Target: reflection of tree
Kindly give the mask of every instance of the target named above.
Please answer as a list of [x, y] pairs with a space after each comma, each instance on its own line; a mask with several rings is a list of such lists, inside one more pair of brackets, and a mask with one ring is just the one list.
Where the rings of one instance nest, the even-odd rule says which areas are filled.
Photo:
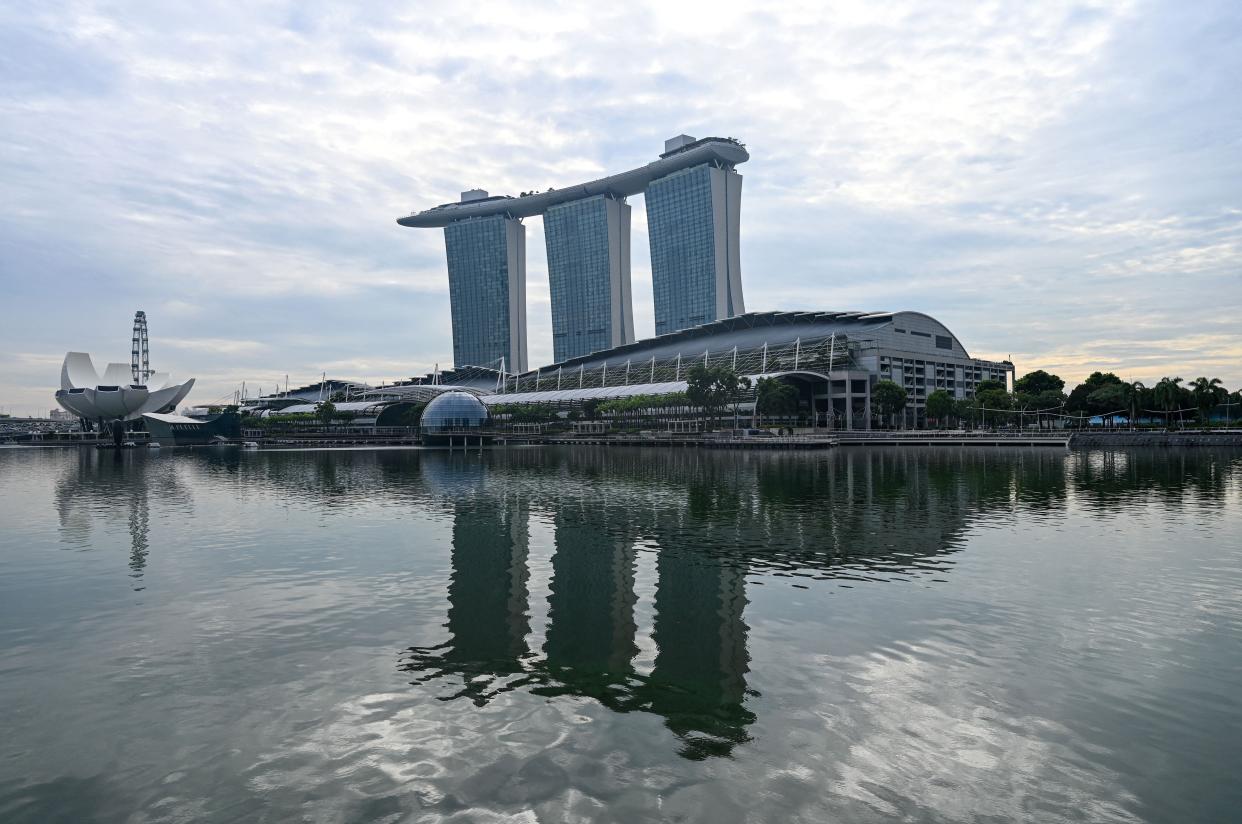
[[174, 459], [169, 456], [150, 455], [144, 451], [78, 449], [76, 462], [67, 467], [56, 483], [55, 499], [62, 538], [66, 544], [85, 548], [91, 545], [93, 522], [100, 517], [107, 521], [124, 517], [130, 538], [129, 568], [139, 590], [149, 553], [150, 499], [153, 493], [163, 502], [189, 506], [191, 502], [189, 490], [179, 479]]
[[1069, 472], [1075, 496], [1095, 511], [1114, 512], [1144, 504], [1152, 495], [1174, 510], [1182, 508], [1185, 501], [1192, 500], [1199, 507], [1222, 507], [1226, 502], [1230, 481], [1242, 467], [1242, 454], [1238, 450], [1141, 448], [1118, 451], [1085, 451], [1072, 453], [1069, 460]]

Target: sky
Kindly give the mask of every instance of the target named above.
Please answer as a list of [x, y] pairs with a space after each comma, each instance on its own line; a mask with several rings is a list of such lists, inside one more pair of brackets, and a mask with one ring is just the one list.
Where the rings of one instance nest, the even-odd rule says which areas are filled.
[[[91, 351], [97, 364], [128, 360], [133, 311], [148, 313], [153, 367], [197, 380], [191, 403], [222, 401], [246, 382], [249, 392], [333, 377], [379, 382], [419, 375], [453, 362], [442, 231], [400, 228], [394, 220], [480, 187], [496, 194], [560, 187], [648, 163], [674, 134], [734, 136], [746, 143], [741, 224], [742, 276], [748, 310], [921, 310], [944, 322], [976, 357], [1013, 359], [1019, 373], [1046, 368], [1074, 383], [1096, 369], [1151, 383], [1165, 375], [1221, 377], [1232, 390], [1242, 384], [1242, 4], [1235, 2], [833, 2], [560, 4], [239, 2], [10, 3], [0, 14], [0, 412], [47, 414], [65, 351]], [[541, 219], [526, 222], [530, 364], [551, 362], [551, 323]], [[639, 338], [654, 333], [645, 215], [641, 196], [633, 198], [633, 311]]]

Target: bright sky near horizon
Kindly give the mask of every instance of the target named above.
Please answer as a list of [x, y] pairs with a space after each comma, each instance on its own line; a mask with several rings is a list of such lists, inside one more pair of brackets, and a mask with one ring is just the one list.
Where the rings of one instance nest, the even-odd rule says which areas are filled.
[[[1164, 375], [1220, 376], [1232, 390], [1242, 385], [1242, 5], [1237, 2], [769, 2], [756, 7], [686, 3], [577, 4], [228, 2], [3, 4], [0, 14], [0, 410], [46, 415], [66, 350], [91, 351], [97, 362], [127, 361], [133, 311], [149, 314], [154, 367], [199, 380], [190, 402], [222, 400], [244, 381], [253, 389], [331, 376], [376, 381], [419, 375], [452, 360], [442, 231], [398, 228], [395, 217], [451, 200], [471, 186], [503, 193], [558, 187], [647, 163], [674, 134], [738, 136], [752, 155], [743, 167], [742, 274], [748, 309], [919, 310], [943, 320], [977, 357], [1013, 357], [1019, 374], [1043, 367], [1074, 382], [1096, 368], [1151, 382]], [[541, 220], [527, 219], [530, 363], [551, 361], [550, 315]], [[643, 198], [632, 198], [635, 319], [640, 338], [654, 331]]]

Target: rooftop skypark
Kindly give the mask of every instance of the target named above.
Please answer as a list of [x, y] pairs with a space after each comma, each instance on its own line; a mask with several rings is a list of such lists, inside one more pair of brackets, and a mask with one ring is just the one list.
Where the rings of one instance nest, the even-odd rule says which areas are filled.
[[456, 366], [484, 365], [503, 359], [507, 371], [528, 369], [525, 296], [525, 229], [522, 218], [544, 217], [553, 326], [554, 357], [557, 362], [635, 341], [630, 280], [630, 195], [646, 195], [657, 335], [745, 313], [740, 273], [739, 225], [741, 178], [734, 167], [750, 158], [743, 144], [732, 138], [678, 136], [667, 140], [659, 159], [639, 168], [573, 186], [513, 197], [491, 195], [481, 188], [463, 191], [459, 202], [444, 204], [397, 219], [403, 227], [444, 228]]

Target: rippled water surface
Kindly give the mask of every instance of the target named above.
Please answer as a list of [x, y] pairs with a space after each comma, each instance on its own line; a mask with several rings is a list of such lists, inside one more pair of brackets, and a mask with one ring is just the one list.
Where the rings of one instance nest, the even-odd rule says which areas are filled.
[[848, 448], [829, 453], [716, 453], [577, 448], [454, 454], [400, 450], [277, 452], [0, 449], [0, 821], [104, 821], [958, 821], [1223, 822], [1240, 820], [1242, 750], [1242, 451], [1095, 452]]

